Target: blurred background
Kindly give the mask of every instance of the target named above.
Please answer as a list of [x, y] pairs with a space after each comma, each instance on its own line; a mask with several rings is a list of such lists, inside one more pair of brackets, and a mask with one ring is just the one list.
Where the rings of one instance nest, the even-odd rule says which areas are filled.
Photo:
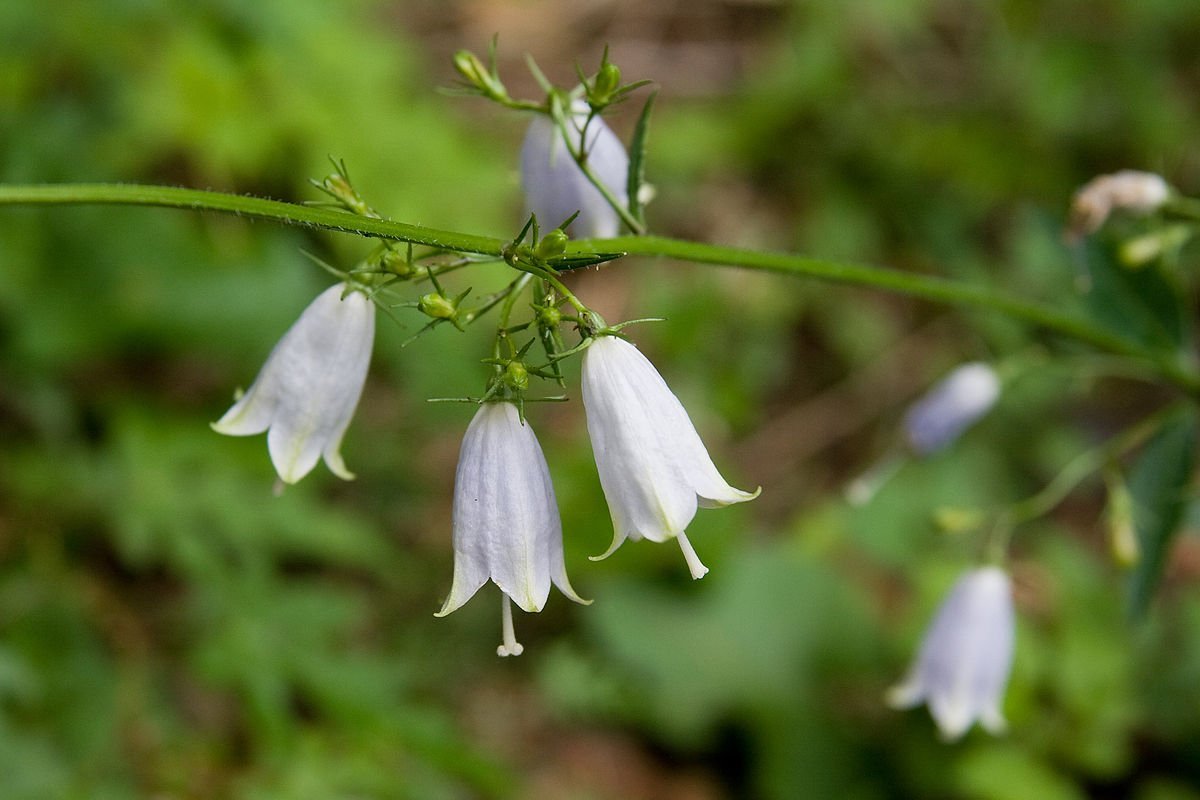
[[[712, 573], [693, 584], [676, 547], [631, 542], [600, 564], [612, 530], [591, 458], [572, 364], [571, 403], [532, 409], [562, 507], [569, 573], [591, 608], [553, 594], [545, 612], [516, 620], [525, 656], [498, 660], [498, 595], [491, 586], [446, 620], [432, 617], [451, 582], [450, 493], [458, 446], [472, 409], [424, 400], [481, 391], [489, 325], [461, 334], [443, 327], [402, 352], [397, 345], [422, 323], [414, 313], [402, 330], [381, 316], [371, 377], [342, 452], [359, 480], [343, 484], [322, 467], [277, 499], [263, 438], [221, 438], [207, 427], [251, 380], [276, 340], [328, 280], [300, 250], [347, 268], [371, 250], [367, 241], [234, 218], [149, 208], [0, 208], [0, 798], [31, 798], [911, 798], [1188, 800], [1200, 794], [1200, 543], [1188, 528], [1176, 543], [1161, 595], [1144, 623], [1126, 622], [1123, 575], [1106, 548], [1102, 487], [1088, 483], [1055, 515], [1020, 530], [1011, 562], [1020, 619], [1007, 736], [941, 744], [926, 713], [887, 710], [882, 695], [901, 676], [938, 601], [979, 550], [975, 538], [942, 534], [930, 519], [935, 508], [1009, 503], [1039, 489], [1069, 459], [1163, 401], [1152, 389], [1078, 368], [1070, 350], [995, 315], [958, 313], [880, 294], [730, 270], [633, 259], [575, 278], [575, 290], [609, 319], [667, 316], [632, 333], [687, 405], [729, 481], [764, 493], [754, 504], [699, 513], [688, 534]], [[1183, 190], [1200, 190], [1200, 4], [1170, 0], [894, 0], [845, 3], [757, 0], [494, 2], [490, 0], [209, 0], [0, 2], [0, 182], [157, 182], [304, 201], [335, 155], [373, 206], [399, 220], [504, 237], [521, 225], [516, 163], [526, 118], [435, 90], [453, 84], [450, 54], [499, 36], [502, 76], [514, 95], [537, 96], [521, 58], [528, 51], [555, 82], [569, 84], [576, 58], [590, 72], [606, 43], [627, 78], [658, 81], [647, 178], [659, 189], [648, 218], [657, 233], [947, 274], [1066, 303], [1077, 295], [1078, 263], [1060, 237], [1072, 190], [1094, 175], [1127, 167], [1159, 171]], [[869, 505], [848, 508], [841, 487], [894, 447], [904, 407], [957, 362], [1002, 359], [1013, 377], [995, 412], [947, 451], [904, 467]], [[487, 268], [453, 286], [484, 291], [504, 276]], [[626, 140], [636, 118], [636, 101], [610, 121]]]

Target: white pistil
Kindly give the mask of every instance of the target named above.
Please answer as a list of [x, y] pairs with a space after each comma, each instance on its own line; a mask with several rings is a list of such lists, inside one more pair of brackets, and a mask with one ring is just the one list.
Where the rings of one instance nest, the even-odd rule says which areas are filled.
[[683, 532], [679, 532], [676, 536], [678, 542], [693, 579], [697, 579], [701, 578], [707, 574], [709, 569], [702, 563], [687, 537]]
[[513, 656], [519, 656], [523, 651], [523, 646], [516, 641], [512, 615], [511, 600], [505, 593], [502, 597], [502, 630], [503, 644], [497, 648], [497, 655], [502, 657]]

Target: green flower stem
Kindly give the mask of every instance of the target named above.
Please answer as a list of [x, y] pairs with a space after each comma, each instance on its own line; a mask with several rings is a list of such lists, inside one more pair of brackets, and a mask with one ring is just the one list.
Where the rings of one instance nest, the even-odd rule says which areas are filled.
[[587, 154], [583, 148], [586, 144], [586, 133], [595, 114], [594, 111], [588, 118], [580, 134], [580, 145], [577, 149], [573, 143], [573, 139], [568, 128], [568, 117], [564, 116], [555, 120], [558, 131], [562, 141], [581, 171], [588, 180], [601, 194], [610, 207], [616, 212], [626, 226], [637, 235], [644, 235], [646, 229], [619, 200], [611, 190], [592, 169]]
[[1070, 462], [1039, 492], [1011, 506], [1005, 514], [1005, 521], [1011, 526], [1020, 525], [1039, 518], [1049, 513], [1069, 496], [1077, 486], [1090, 476], [1109, 466], [1119, 457], [1140, 446], [1160, 430], [1165, 423], [1180, 412], [1182, 407], [1178, 404], [1172, 404], [1150, 415], [1096, 447], [1082, 453]]
[[[603, 240], [582, 240], [568, 243], [568, 255], [619, 250], [629, 254], [743, 268], [878, 289], [960, 307], [989, 309], [1110, 352], [1145, 360], [1171, 382], [1192, 396], [1200, 396], [1200, 373], [1180, 357], [1148, 349], [1072, 313], [983, 286], [883, 268], [843, 263], [783, 253], [762, 252], [651, 236], [628, 236]], [[387, 220], [366, 218], [345, 212], [238, 195], [180, 188], [118, 184], [62, 184], [54, 185], [0, 185], [0, 205], [107, 204], [155, 206], [212, 211], [429, 246], [452, 251], [502, 257], [507, 240], [441, 230]]]
[[1189, 394], [1200, 395], [1200, 374], [1180, 357], [1148, 349], [1074, 314], [999, 290], [955, 280], [863, 265], [843, 263], [784, 253], [755, 251], [652, 236], [628, 236], [601, 240], [580, 240], [569, 245], [568, 252], [592, 252], [598, 247], [633, 255], [665, 257], [695, 263], [730, 265], [760, 271], [815, 278], [831, 282], [867, 287], [925, 299], [952, 306], [989, 309], [1094, 346], [1102, 350], [1151, 362], [1162, 375]]
[[229, 213], [246, 217], [417, 244], [453, 251], [501, 257], [505, 241], [495, 238], [438, 230], [422, 226], [366, 217], [343, 211], [246, 196], [183, 188], [129, 184], [48, 184], [44, 185], [0, 185], [0, 204], [39, 205], [75, 204], [104, 204], [153, 206]]

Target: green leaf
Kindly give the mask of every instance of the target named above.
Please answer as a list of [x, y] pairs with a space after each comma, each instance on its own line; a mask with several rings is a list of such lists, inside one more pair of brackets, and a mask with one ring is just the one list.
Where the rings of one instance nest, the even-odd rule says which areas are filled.
[[652, 93], [646, 100], [636, 125], [631, 143], [627, 182], [628, 210], [639, 222], [644, 224], [644, 210], [638, 195], [644, 182], [645, 162], [645, 154], [650, 113], [657, 93]]
[[1118, 241], [1104, 237], [1093, 237], [1084, 246], [1083, 255], [1091, 284], [1086, 296], [1088, 311], [1094, 319], [1130, 339], [1155, 348], [1179, 350], [1189, 337], [1188, 317], [1177, 286], [1158, 268], [1134, 270], [1123, 266], [1117, 258]]
[[1146, 612], [1162, 574], [1169, 548], [1179, 528], [1185, 505], [1185, 497], [1194, 466], [1197, 422], [1194, 412], [1189, 407], [1169, 419], [1146, 447], [1132, 469], [1129, 486], [1133, 499], [1134, 522], [1140, 547], [1141, 557], [1131, 577], [1129, 600], [1130, 617], [1139, 618]]

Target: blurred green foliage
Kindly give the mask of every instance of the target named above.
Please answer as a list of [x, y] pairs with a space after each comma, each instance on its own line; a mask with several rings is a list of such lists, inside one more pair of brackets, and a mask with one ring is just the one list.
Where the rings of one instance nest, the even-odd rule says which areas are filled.
[[[577, 402], [531, 413], [556, 479], [573, 582], [596, 605], [583, 610], [555, 600], [543, 614], [518, 620], [527, 655], [499, 661], [496, 596], [487, 592], [445, 621], [431, 617], [450, 581], [449, 488], [468, 409], [424, 398], [478, 392], [488, 332], [439, 330], [401, 352], [402, 332], [381, 317], [374, 368], [344, 452], [359, 481], [344, 485], [321, 470], [277, 499], [262, 438], [222, 439], [207, 428], [326, 279], [299, 250], [345, 266], [367, 253], [366, 242], [226, 218], [146, 208], [0, 210], [0, 798], [915, 797], [1200, 799], [1200, 600], [1193, 591], [1195, 543], [1187, 532], [1146, 623], [1128, 625], [1122, 577], [1106, 554], [1097, 486], [1085, 489], [1063, 514], [1019, 533], [1014, 562], [1020, 620], [1008, 739], [939, 743], [924, 712], [894, 713], [881, 705], [942, 594], [975, 554], [974, 541], [934, 531], [933, 508], [1001, 505], [1036, 490], [1079, 450], [1104, 438], [1162, 399], [1131, 382], [1099, 378], [1029, 331], [985, 314], [962, 319], [910, 301], [745, 273], [661, 264], [620, 264], [579, 278], [579, 292], [610, 319], [655, 315], [671, 321], [635, 332], [685, 402], [735, 485], [765, 484], [764, 498], [749, 506], [700, 513], [689, 535], [714, 572], [692, 585], [674, 548], [632, 543], [595, 565], [611, 534]], [[725, 97], [673, 97], [668, 73], [651, 128], [648, 176], [659, 192], [647, 215], [656, 231], [875, 262], [1000, 284], [1070, 305], [1147, 342], [1179, 347], [1190, 338], [1188, 315], [1164, 311], [1159, 272], [1129, 273], [1063, 246], [1058, 233], [1071, 190], [1095, 174], [1127, 166], [1160, 170], [1179, 187], [1200, 187], [1197, 153], [1200, 5], [1168, 1], [782, 3], [754, 42], [755, 59]], [[153, 181], [303, 200], [331, 154], [344, 159], [369, 202], [397, 219], [496, 235], [515, 233], [520, 205], [512, 172], [523, 120], [434, 93], [452, 78], [446, 53], [405, 20], [430, 18], [426, 4], [390, 2], [63, 0], [0, 4], [0, 181]], [[905, 466], [866, 508], [846, 508], [838, 489], [890, 447], [904, 403], [956, 361], [1007, 355], [1017, 375], [996, 412], [947, 453]], [[1188, 473], [1154, 474], [1153, 463], [1136, 471], [1147, 492], [1180, 500]], [[479, 293], [505, 279], [494, 267], [470, 279]], [[501, 41], [502, 50], [538, 52], [538, 41]], [[1085, 271], [1096, 291], [1077, 291]]]

